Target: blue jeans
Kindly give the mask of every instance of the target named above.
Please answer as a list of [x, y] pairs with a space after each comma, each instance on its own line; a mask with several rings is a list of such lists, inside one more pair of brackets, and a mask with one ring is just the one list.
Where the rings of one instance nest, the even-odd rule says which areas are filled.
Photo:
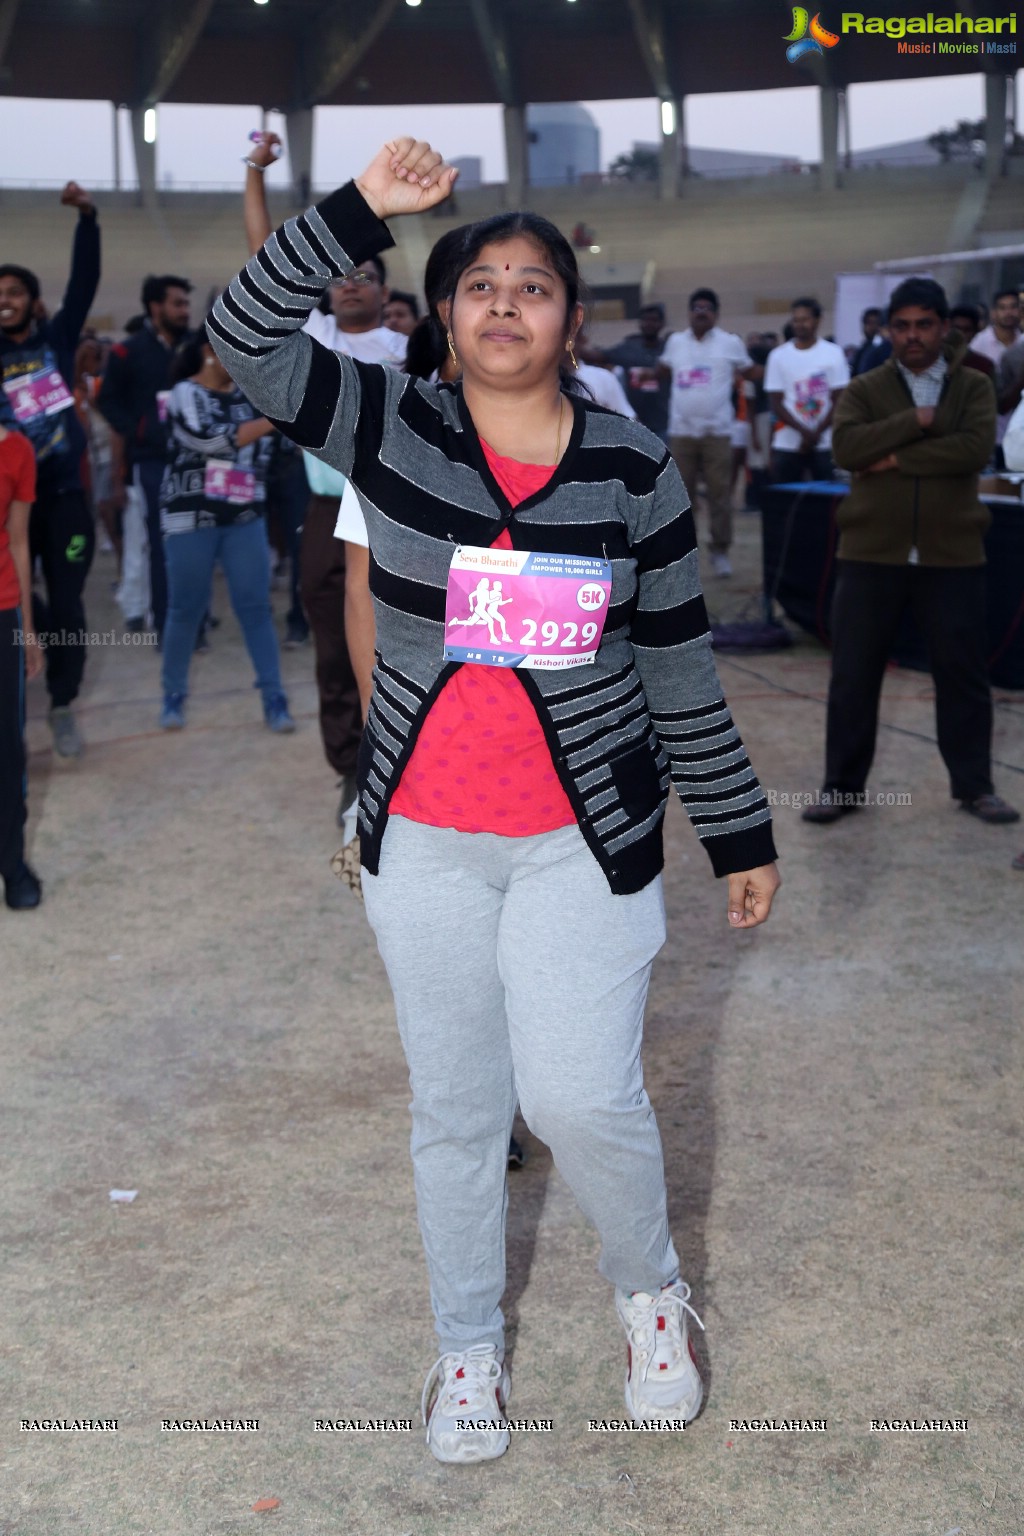
[[261, 517], [252, 522], [171, 534], [163, 538], [168, 584], [168, 611], [164, 633], [162, 678], [164, 693], [187, 695], [189, 667], [199, 627], [206, 612], [215, 562], [219, 559], [227, 579], [231, 605], [241, 627], [265, 705], [271, 696], [282, 692], [278, 647], [269, 599], [270, 565], [266, 525]]

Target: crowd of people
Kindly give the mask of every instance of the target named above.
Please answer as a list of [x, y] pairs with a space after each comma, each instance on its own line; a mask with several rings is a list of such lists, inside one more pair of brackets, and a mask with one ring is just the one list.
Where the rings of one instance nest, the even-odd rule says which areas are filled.
[[[273, 231], [264, 188], [279, 145], [270, 133], [247, 146], [243, 211], [250, 260], [196, 326], [187, 277], [147, 277], [139, 322], [110, 348], [82, 332], [101, 276], [96, 208], [73, 182], [63, 198], [77, 213], [69, 287], [52, 321], [30, 270], [0, 265], [0, 865], [8, 907], [36, 906], [42, 886], [24, 856], [24, 682], [45, 667], [54, 752], [74, 758], [84, 749], [72, 709], [86, 660], [83, 594], [99, 524], [121, 557], [120, 600], [128, 629], [151, 625], [161, 657], [160, 726], [185, 727], [192, 655], [207, 642], [214, 566], [221, 563], [271, 732], [293, 731], [278, 649], [313, 642], [324, 755], [338, 777], [345, 878], [361, 892], [390, 980], [413, 1089], [412, 1159], [440, 1353], [423, 1390], [428, 1447], [441, 1461], [482, 1461], [508, 1448], [503, 1324], [505, 1180], [517, 1102], [595, 1225], [629, 1345], [625, 1392], [635, 1422], [693, 1418], [704, 1392], [686, 1329], [696, 1317], [668, 1228], [660, 1138], [639, 1068], [643, 1013], [652, 962], [664, 939], [661, 819], [674, 786], [727, 892], [727, 923], [742, 931], [766, 920], [778, 885], [770, 810], [721, 693], [697, 570], [694, 501], [706, 501], [710, 571], [727, 579], [738, 473], [753, 505], [763, 484], [852, 477], [842, 516], [823, 790], [806, 819], [833, 822], [864, 805], [886, 656], [907, 606], [926, 630], [935, 681], [938, 741], [956, 801], [985, 823], [1018, 819], [991, 783], [991, 701], [984, 656], [983, 529], [977, 480], [1020, 397], [1024, 363], [1017, 295], [997, 294], [988, 327], [928, 279], [902, 282], [884, 313], [868, 309], [853, 356], [821, 335], [822, 305], [810, 295], [794, 300], [784, 334], [735, 335], [720, 325], [720, 297], [706, 285], [689, 295], [686, 329], [669, 330], [664, 305], [645, 304], [635, 333], [609, 348], [586, 342], [584, 297], [573, 244], [537, 214], [508, 213], [450, 230], [433, 246], [419, 296], [387, 287], [388, 218], [434, 210], [450, 196], [457, 175], [428, 144], [402, 138], [385, 146], [361, 177]], [[291, 577], [283, 642], [270, 608], [273, 527]]]

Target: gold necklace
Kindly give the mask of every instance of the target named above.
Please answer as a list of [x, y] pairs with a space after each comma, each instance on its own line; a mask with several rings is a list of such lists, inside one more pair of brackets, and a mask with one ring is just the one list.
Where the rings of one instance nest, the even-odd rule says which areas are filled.
[[560, 404], [557, 433], [556, 436], [555, 465], [557, 466], [560, 460], [561, 442], [561, 435], [563, 419], [564, 405], [565, 394], [560, 391]]

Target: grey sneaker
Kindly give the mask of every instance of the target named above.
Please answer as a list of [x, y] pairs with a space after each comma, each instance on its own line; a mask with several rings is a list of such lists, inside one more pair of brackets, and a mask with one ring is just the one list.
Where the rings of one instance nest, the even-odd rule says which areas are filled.
[[63, 706], [51, 708], [49, 715], [49, 722], [53, 738], [54, 749], [57, 755], [66, 759], [74, 759], [80, 757], [83, 751], [83, 743], [70, 707]]

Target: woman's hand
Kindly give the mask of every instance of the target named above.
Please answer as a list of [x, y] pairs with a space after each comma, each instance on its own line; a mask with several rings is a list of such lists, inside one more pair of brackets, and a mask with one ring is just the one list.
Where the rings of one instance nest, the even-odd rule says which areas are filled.
[[782, 882], [775, 863], [748, 871], [735, 873], [728, 876], [728, 919], [731, 928], [751, 928], [764, 922], [768, 917], [774, 896]]
[[422, 212], [431, 209], [450, 195], [458, 174], [456, 169], [447, 165], [441, 156], [425, 142], [403, 137], [386, 143], [362, 175], [355, 180], [355, 185], [378, 218], [385, 220], [392, 216]]

